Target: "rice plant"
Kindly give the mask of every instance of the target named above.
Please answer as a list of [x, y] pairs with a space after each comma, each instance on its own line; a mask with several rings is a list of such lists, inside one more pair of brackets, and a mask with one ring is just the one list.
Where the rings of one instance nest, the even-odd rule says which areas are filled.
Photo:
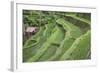
[[31, 62], [48, 61], [59, 61], [76, 60], [80, 60], [91, 59], [91, 24], [91, 13], [86, 13], [72, 12], [68, 12], [52, 11], [48, 11], [30, 10], [23, 10], [23, 50], [23, 62]]

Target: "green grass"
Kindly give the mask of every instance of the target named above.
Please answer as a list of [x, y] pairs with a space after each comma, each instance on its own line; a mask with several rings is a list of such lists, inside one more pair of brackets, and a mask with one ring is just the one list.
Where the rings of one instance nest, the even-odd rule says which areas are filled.
[[35, 34], [31, 34], [28, 38], [28, 34], [24, 35], [25, 31], [24, 30], [23, 33], [23, 62], [31, 62], [48, 61], [54, 61], [71, 60], [81, 60], [90, 59], [91, 57], [91, 43], [90, 45], [91, 39], [91, 28], [90, 30], [91, 24], [91, 15], [90, 13], [86, 13], [70, 12], [65, 12], [47, 11], [41, 11], [23, 10], [23, 23], [25, 28], [24, 29], [26, 30], [27, 27], [37, 27], [38, 29], [39, 30], [34, 33]]

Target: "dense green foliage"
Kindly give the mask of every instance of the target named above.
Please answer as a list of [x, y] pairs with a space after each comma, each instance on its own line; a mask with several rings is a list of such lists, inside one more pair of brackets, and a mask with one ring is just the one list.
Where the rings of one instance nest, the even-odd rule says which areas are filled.
[[[70, 12], [65, 12], [47, 11], [41, 11], [27, 10], [23, 10], [23, 44], [23, 62], [30, 62], [47, 61], [54, 61], [71, 60], [77, 60], [90, 59], [91, 57], [91, 48], [90, 50], [91, 43], [90, 45], [91, 39], [91, 33], [90, 29], [91, 23], [91, 15], [90, 13], [86, 13]], [[25, 31], [27, 27], [37, 27], [38, 29], [38, 30], [29, 36], [27, 35]]]

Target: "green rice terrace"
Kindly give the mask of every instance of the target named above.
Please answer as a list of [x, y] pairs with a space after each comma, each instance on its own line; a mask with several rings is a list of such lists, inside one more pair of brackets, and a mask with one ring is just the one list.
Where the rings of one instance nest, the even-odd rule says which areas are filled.
[[23, 10], [23, 62], [33, 62], [50, 61], [57, 61], [74, 60], [84, 60], [91, 59], [91, 40], [91, 15], [90, 13], [86, 13], [70, 12], [65, 12], [49, 11], [27, 10]]

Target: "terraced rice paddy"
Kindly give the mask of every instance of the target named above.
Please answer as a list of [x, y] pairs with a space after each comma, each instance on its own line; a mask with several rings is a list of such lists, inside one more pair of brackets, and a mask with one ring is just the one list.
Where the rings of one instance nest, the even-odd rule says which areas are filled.
[[[43, 11], [27, 10], [23, 10], [23, 62], [31, 62], [48, 61], [52, 61], [75, 60], [80, 60], [91, 59], [91, 43], [90, 45], [91, 39], [91, 15], [90, 13], [86, 13], [70, 12], [65, 12], [47, 11]], [[29, 27], [32, 27], [37, 28], [36, 32], [28, 32], [24, 31]]]

